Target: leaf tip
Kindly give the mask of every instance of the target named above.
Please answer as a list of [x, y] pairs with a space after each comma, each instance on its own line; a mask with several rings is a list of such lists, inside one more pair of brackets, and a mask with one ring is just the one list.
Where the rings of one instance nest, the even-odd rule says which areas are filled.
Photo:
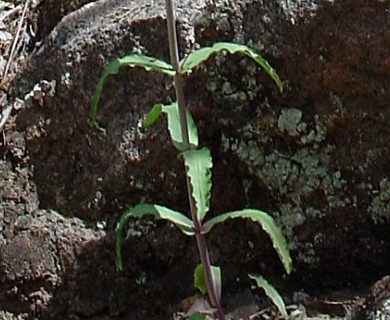
[[117, 272], [121, 272], [123, 270], [123, 266], [121, 258], [117, 256], [115, 260], [115, 264], [116, 270]]
[[283, 83], [282, 83], [280, 79], [279, 78], [279, 83], [277, 83], [279, 89], [282, 94], [284, 91]]

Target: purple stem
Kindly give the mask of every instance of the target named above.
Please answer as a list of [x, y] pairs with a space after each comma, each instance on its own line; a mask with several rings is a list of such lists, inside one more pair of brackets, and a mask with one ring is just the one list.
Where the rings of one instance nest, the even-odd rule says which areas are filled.
[[[183, 141], [183, 151], [190, 150], [185, 100], [183, 85], [183, 78], [181, 74], [177, 40], [175, 11], [173, 3], [173, 0], [166, 0], [167, 24], [168, 30], [169, 46], [171, 62], [175, 71], [174, 82], [179, 112], [182, 139]], [[192, 194], [192, 188], [188, 177], [186, 174], [186, 179], [191, 215], [195, 228], [195, 234], [198, 250], [203, 268], [208, 295], [212, 306], [217, 309], [217, 315], [219, 320], [226, 320], [213, 278], [210, 261], [202, 225], [197, 216], [196, 212], [196, 208]]]

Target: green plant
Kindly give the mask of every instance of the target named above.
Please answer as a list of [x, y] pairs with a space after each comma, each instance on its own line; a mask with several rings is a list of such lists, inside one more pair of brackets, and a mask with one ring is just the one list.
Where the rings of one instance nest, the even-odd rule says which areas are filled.
[[[208, 294], [211, 305], [219, 320], [226, 320], [225, 316], [221, 306], [221, 283], [220, 268], [211, 264], [205, 239], [205, 235], [216, 225], [229, 219], [242, 218], [248, 218], [258, 223], [270, 237], [275, 248], [287, 273], [291, 271], [292, 263], [287, 244], [282, 232], [270, 215], [260, 210], [248, 209], [224, 213], [205, 222], [204, 218], [209, 210], [209, 203], [212, 184], [211, 179], [212, 158], [207, 147], [199, 148], [197, 129], [193, 120], [185, 105], [183, 75], [189, 72], [212, 55], [225, 50], [231, 54], [239, 53], [247, 56], [252, 59], [264, 69], [274, 81], [281, 90], [282, 84], [277, 74], [267, 61], [244, 45], [240, 45], [232, 43], [217, 43], [210, 47], [201, 48], [191, 53], [179, 62], [178, 48], [175, 24], [175, 13], [172, 0], [166, 0], [167, 20], [171, 64], [148, 56], [132, 54], [122, 58], [112, 60], [104, 70], [92, 96], [90, 114], [92, 120], [96, 122], [97, 108], [104, 82], [109, 75], [116, 74], [121, 66], [139, 67], [167, 74], [173, 77], [177, 101], [169, 105], [155, 104], [144, 121], [144, 126], [148, 127], [156, 121], [162, 113], [166, 114], [168, 119], [168, 128], [172, 142], [184, 160], [186, 170], [187, 188], [191, 214], [191, 220], [185, 215], [165, 207], [153, 204], [139, 204], [126, 210], [122, 215], [117, 225], [116, 232], [116, 265], [118, 270], [122, 269], [121, 248], [121, 233], [125, 223], [130, 217], [141, 217], [145, 215], [152, 215], [156, 218], [168, 220], [175, 224], [185, 235], [195, 236], [201, 263], [196, 268], [194, 274], [194, 284], [204, 294]], [[282, 314], [287, 315], [286, 309], [282, 299], [275, 289], [264, 279], [257, 275], [250, 275], [265, 291], [279, 309]]]

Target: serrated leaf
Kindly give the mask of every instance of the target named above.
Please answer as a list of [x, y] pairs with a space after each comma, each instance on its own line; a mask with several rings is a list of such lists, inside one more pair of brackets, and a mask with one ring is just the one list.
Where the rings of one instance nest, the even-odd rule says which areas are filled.
[[[202, 264], [198, 264], [195, 269], [194, 272], [194, 285], [202, 294], [206, 294], [207, 292], [207, 287], [205, 278], [204, 273], [204, 269]], [[219, 300], [221, 299], [222, 287], [221, 271], [220, 267], [212, 266], [211, 265], [211, 270], [213, 278], [214, 285], [216, 289], [218, 296]]]
[[173, 76], [175, 73], [172, 66], [164, 61], [160, 60], [150, 57], [143, 55], [131, 54], [122, 58], [118, 58], [111, 60], [107, 66], [103, 69], [102, 74], [95, 88], [91, 98], [90, 111], [90, 116], [92, 121], [95, 122], [97, 114], [97, 108], [101, 95], [104, 83], [108, 76], [117, 74], [120, 68], [124, 66], [135, 67], [142, 67], [147, 71], [151, 70], [167, 74]]
[[129, 208], [123, 213], [116, 227], [116, 267], [118, 270], [122, 270], [121, 245], [121, 236], [123, 227], [126, 221], [131, 217], [136, 217], [140, 218], [146, 215], [151, 215], [155, 217], [153, 218], [167, 220], [175, 224], [184, 234], [189, 235], [194, 235], [194, 226], [192, 221], [183, 214], [181, 213], [162, 206], [151, 204], [139, 204], [134, 207]]
[[264, 291], [266, 295], [270, 298], [279, 311], [283, 316], [287, 316], [287, 313], [285, 305], [283, 299], [276, 289], [264, 278], [261, 276], [257, 274], [249, 274], [249, 278], [255, 281], [258, 287], [261, 287]]
[[[183, 142], [181, 132], [180, 118], [179, 113], [178, 106], [177, 102], [173, 102], [172, 104], [168, 105], [162, 105], [162, 112], [167, 114], [168, 120], [168, 128], [172, 141], [174, 145], [179, 151], [183, 151]], [[192, 147], [198, 147], [198, 135], [196, 126], [194, 121], [190, 113], [191, 112], [186, 111], [188, 128], [189, 142]]]
[[259, 210], [251, 209], [242, 210], [224, 213], [209, 220], [203, 225], [205, 233], [209, 232], [216, 224], [222, 223], [229, 219], [242, 218], [248, 218], [255, 222], [259, 223], [264, 231], [268, 234], [279, 257], [288, 275], [291, 271], [292, 267], [292, 260], [289, 251], [288, 247], [287, 242], [281, 230], [277, 225], [273, 218], [265, 212]]
[[157, 103], [156, 105], [155, 103], [145, 119], [142, 124], [143, 128], [147, 128], [149, 127], [158, 119], [162, 112], [162, 104]]
[[223, 50], [225, 50], [232, 54], [241, 53], [249, 57], [255, 61], [259, 65], [263, 68], [274, 81], [281, 91], [283, 87], [281, 80], [276, 72], [262, 56], [256, 53], [247, 46], [233, 43], [223, 42], [219, 42], [210, 47], [204, 47], [199, 49], [192, 52], [186, 57], [181, 61], [181, 72], [184, 73], [188, 72], [209, 58], [213, 54], [217, 53]]
[[209, 210], [209, 205], [211, 193], [211, 185], [212, 187], [211, 176], [212, 160], [210, 152], [206, 147], [201, 149], [187, 151], [183, 153], [185, 165], [187, 169], [187, 175], [190, 180], [192, 188], [192, 195], [195, 201], [197, 212], [197, 217], [201, 222]]

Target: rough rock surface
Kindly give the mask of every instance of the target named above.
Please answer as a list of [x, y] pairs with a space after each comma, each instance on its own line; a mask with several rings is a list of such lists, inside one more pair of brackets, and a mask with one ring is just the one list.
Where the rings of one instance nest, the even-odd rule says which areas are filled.
[[[172, 101], [174, 94], [170, 78], [138, 69], [124, 70], [106, 83], [98, 113], [99, 129], [88, 123], [88, 108], [91, 94], [103, 67], [110, 58], [136, 51], [168, 61], [163, 1], [153, 1], [104, 0], [89, 3], [76, 11], [67, 13], [90, 1], [62, 1], [52, 19], [41, 19], [41, 35], [44, 39], [14, 82], [12, 95], [15, 105], [26, 104], [16, 115], [16, 130], [5, 131], [9, 147], [2, 158], [0, 218], [4, 231], [0, 238], [0, 306], [11, 313], [46, 319], [62, 316], [84, 318], [163, 319], [173, 310], [168, 305], [190, 294], [191, 269], [196, 262], [193, 245], [168, 226], [161, 223], [133, 222], [125, 246], [132, 253], [127, 253], [124, 272], [116, 275], [113, 265], [113, 227], [122, 209], [141, 200], [157, 202], [186, 211], [182, 169], [162, 123], [145, 132], [139, 131], [139, 124], [153, 103]], [[185, 53], [197, 43], [204, 46], [221, 40], [248, 44], [268, 58], [286, 84], [282, 95], [253, 63], [239, 56], [229, 57], [222, 55], [212, 58], [188, 78], [186, 87], [189, 106], [194, 113], [204, 142], [212, 148], [215, 162], [214, 178], [216, 187], [212, 200], [216, 213], [248, 205], [272, 212], [289, 238], [296, 269], [291, 281], [298, 278], [298, 287], [310, 284], [314, 287], [365, 284], [388, 272], [390, 243], [388, 230], [390, 209], [389, 144], [389, 88], [390, 6], [388, 1], [355, 0], [321, 1], [215, 1], [180, 1], [178, 26], [181, 52]], [[235, 278], [249, 270], [270, 272], [281, 269], [264, 234], [253, 224], [229, 224], [217, 229], [210, 239], [211, 256], [223, 266], [226, 289], [240, 287]], [[54, 1], [43, 1], [40, 16], [48, 16]], [[38, 210], [38, 198], [41, 209], [53, 208], [70, 218], [65, 218], [50, 210]], [[149, 297], [159, 301], [148, 308]], [[23, 260], [18, 260], [16, 252], [25, 252]]]
[[86, 228], [82, 221], [76, 218], [67, 219], [55, 212], [38, 210], [31, 214], [20, 214], [14, 224], [15, 232], [12, 238], [4, 241], [0, 249], [0, 280], [2, 284], [0, 292], [2, 309], [21, 314], [27, 311], [30, 316], [40, 318], [47, 316], [49, 312], [48, 307], [53, 301], [53, 293], [64, 284], [66, 273], [77, 266], [77, 255], [86, 248], [104, 237], [104, 232], [95, 232]]
[[[276, 1], [255, 1], [247, 3], [238, 22], [229, 29], [218, 35], [212, 34], [207, 23], [195, 38], [202, 44], [212, 43], [215, 37], [246, 43], [263, 51], [286, 82], [283, 96], [256, 80], [254, 65], [243, 61], [242, 66], [224, 60], [208, 73], [215, 75], [208, 80], [206, 86], [210, 93], [214, 105], [224, 107], [211, 109], [212, 119], [219, 123], [222, 151], [230, 155], [248, 178], [247, 196], [250, 204], [275, 213], [290, 239], [292, 249], [296, 250], [295, 259], [312, 268], [327, 266], [327, 274], [320, 271], [323, 279], [337, 274], [342, 270], [349, 275], [359, 276], [366, 267], [373, 272], [386, 273], [389, 245], [387, 233], [389, 218], [389, 189], [388, 162], [390, 155], [388, 143], [390, 109], [389, 108], [388, 73], [390, 61], [386, 54], [390, 39], [386, 29], [389, 25], [389, 2], [333, 1], [307, 2], [301, 9], [291, 1], [288, 7], [281, 5]], [[357, 280], [346, 276], [345, 280], [353, 282]], [[368, 19], [368, 15], [375, 15], [376, 20]]]
[[[166, 77], [135, 69], [134, 73], [122, 72], [119, 77], [127, 85], [119, 86], [111, 80], [108, 84], [103, 96], [98, 118], [100, 126], [105, 129], [99, 131], [88, 124], [88, 110], [91, 93], [103, 67], [110, 58], [130, 52], [140, 52], [167, 60], [169, 53], [165, 37], [165, 25], [162, 2], [149, 6], [148, 2], [120, 1], [102, 1], [89, 4], [63, 18], [30, 60], [30, 65], [16, 81], [15, 95], [23, 97], [30, 92], [27, 98], [30, 107], [20, 114], [18, 124], [20, 130], [26, 131], [26, 139], [32, 164], [35, 168], [35, 178], [45, 183], [37, 183], [41, 204], [56, 208], [70, 215], [75, 215], [93, 220], [104, 212], [117, 211], [119, 206], [135, 202], [151, 193], [158, 186], [159, 200], [170, 198], [169, 194], [180, 195], [174, 186], [177, 176], [183, 176], [176, 172], [178, 162], [174, 151], [170, 144], [162, 124], [158, 131], [143, 133], [139, 130], [140, 122], [154, 101], [167, 101], [173, 98], [172, 86]], [[190, 8], [197, 3], [189, 0], [179, 12], [185, 19], [180, 27], [182, 33], [188, 33], [190, 16], [200, 12]], [[182, 39], [182, 53], [189, 42]], [[167, 159], [162, 159], [161, 154], [167, 154]]]

